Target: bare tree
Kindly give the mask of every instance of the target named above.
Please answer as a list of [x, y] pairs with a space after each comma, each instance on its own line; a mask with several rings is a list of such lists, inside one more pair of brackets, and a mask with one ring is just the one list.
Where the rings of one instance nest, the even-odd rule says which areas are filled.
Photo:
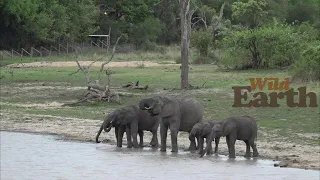
[[188, 20], [190, 19], [187, 17], [189, 12], [189, 6], [190, 0], [180, 0], [180, 8], [181, 30], [181, 88], [184, 89], [189, 89], [188, 75], [189, 71], [189, 45], [190, 41], [189, 40], [190, 36], [188, 30], [189, 32]]
[[[111, 57], [106, 61], [102, 63], [100, 68], [99, 71], [98, 78], [96, 79], [91, 79], [90, 76], [90, 67], [96, 62], [100, 60], [102, 60], [102, 58], [98, 58], [100, 59], [94, 61], [90, 64], [87, 66], [81, 66], [78, 60], [76, 58], [75, 62], [79, 68], [76, 72], [69, 74], [71, 75], [76, 73], [80, 71], [82, 71], [85, 77], [87, 89], [88, 91], [85, 96], [76, 102], [71, 104], [74, 104], [83, 102], [88, 101], [104, 100], [110, 102], [110, 101], [118, 103], [120, 103], [119, 93], [115, 92], [110, 89], [110, 76], [114, 73], [108, 68], [105, 72], [106, 76], [107, 74], [107, 81], [106, 85], [103, 85], [102, 78], [103, 70], [105, 65], [109, 63], [113, 58], [119, 41], [122, 36], [119, 36], [117, 40], [115, 45], [114, 45]], [[66, 104], [66, 105], [70, 105], [70, 104]]]

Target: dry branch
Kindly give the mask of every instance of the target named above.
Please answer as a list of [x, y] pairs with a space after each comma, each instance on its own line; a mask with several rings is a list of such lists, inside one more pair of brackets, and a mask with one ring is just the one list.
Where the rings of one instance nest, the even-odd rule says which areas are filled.
[[129, 82], [126, 84], [122, 85], [123, 89], [124, 88], [130, 87], [128, 88], [132, 89], [147, 90], [148, 89], [148, 85], [144, 86], [140, 86], [139, 83], [139, 81], [138, 81], [134, 84], [133, 82]]
[[107, 62], [102, 63], [99, 73], [99, 78], [98, 76], [99, 83], [101, 80], [102, 72], [105, 65], [109, 63], [113, 59], [116, 49], [117, 46], [120, 39], [121, 39], [122, 35], [119, 37], [118, 38], [115, 45], [114, 45], [111, 57], [110, 58]]
[[115, 54], [116, 48], [120, 39], [122, 36], [118, 37], [116, 43], [113, 48], [112, 54], [108, 61], [102, 63], [102, 64], [99, 71], [98, 78], [97, 80], [92, 80], [89, 75], [92, 64], [104, 58], [100, 58], [94, 61], [87, 66], [81, 66], [78, 60], [75, 60], [76, 63], [79, 69], [75, 72], [68, 75], [72, 75], [80, 71], [82, 71], [85, 77], [86, 81], [86, 86], [88, 87], [88, 91], [83, 98], [79, 99], [77, 102], [69, 104], [64, 104], [66, 105], [70, 105], [79, 103], [83, 102], [94, 101], [102, 101], [115, 102], [119, 104], [121, 104], [120, 97], [118, 93], [110, 89], [110, 77], [113, 72], [109, 69], [105, 70], [107, 77], [107, 85], [101, 85], [102, 73], [105, 65], [109, 63], [113, 58]]

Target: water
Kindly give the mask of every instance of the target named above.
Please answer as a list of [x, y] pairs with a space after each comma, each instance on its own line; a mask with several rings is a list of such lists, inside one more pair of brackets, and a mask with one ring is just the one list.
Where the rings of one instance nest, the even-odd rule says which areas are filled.
[[235, 180], [256, 178], [260, 180], [264, 179], [311, 180], [319, 179], [319, 171], [306, 170], [300, 169], [273, 167], [273, 161], [247, 159], [240, 157], [230, 161], [226, 156], [208, 156], [201, 159], [196, 155], [181, 151], [177, 154], [172, 154], [169, 149], [166, 153], [162, 153], [156, 150], [150, 148], [136, 149], [118, 148], [112, 145], [105, 144], [85, 143], [73, 142], [58, 140], [56, 136], [6, 132], [1, 131], [1, 180], [39, 179], [43, 180], [58, 179], [107, 179], [112, 180], [121, 179], [169, 179], [200, 180], [211, 179], [228, 180], [235, 179]]

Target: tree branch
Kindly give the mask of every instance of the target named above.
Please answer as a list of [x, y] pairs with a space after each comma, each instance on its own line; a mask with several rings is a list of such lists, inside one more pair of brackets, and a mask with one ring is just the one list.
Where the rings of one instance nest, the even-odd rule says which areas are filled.
[[113, 59], [116, 49], [117, 46], [119, 41], [122, 36], [122, 34], [119, 38], [118, 36], [116, 43], [113, 48], [112, 54], [110, 58], [107, 62], [102, 63], [99, 73], [98, 80], [100, 83], [101, 79], [102, 73], [104, 66], [110, 62], [111, 62], [112, 58]]

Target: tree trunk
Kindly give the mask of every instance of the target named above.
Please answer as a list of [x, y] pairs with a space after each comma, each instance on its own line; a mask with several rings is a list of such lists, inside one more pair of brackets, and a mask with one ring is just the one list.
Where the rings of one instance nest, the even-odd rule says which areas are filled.
[[181, 9], [180, 13], [181, 25], [181, 88], [184, 89], [188, 89], [189, 87], [188, 76], [189, 66], [189, 36], [188, 29], [189, 31], [188, 24], [188, 19], [187, 17], [189, 9], [189, 0], [180, 0], [180, 5]]

